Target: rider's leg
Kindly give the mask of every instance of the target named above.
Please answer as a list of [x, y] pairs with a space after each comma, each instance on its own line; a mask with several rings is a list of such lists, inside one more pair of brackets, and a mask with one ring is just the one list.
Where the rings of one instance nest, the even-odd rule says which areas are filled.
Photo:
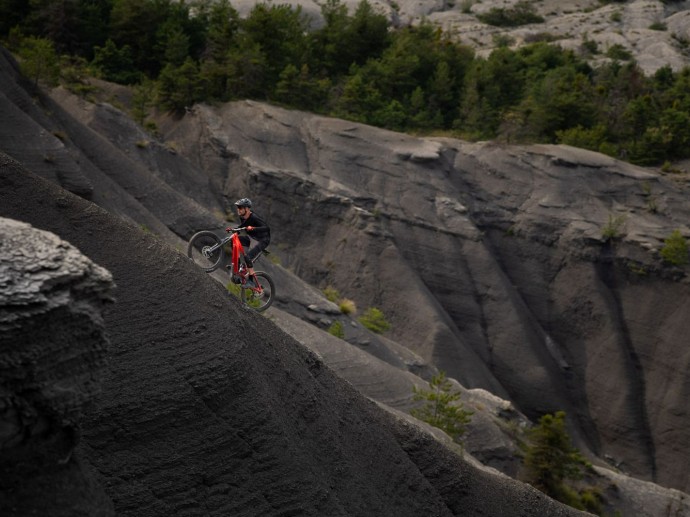
[[254, 273], [253, 262], [256, 258], [269, 244], [265, 242], [259, 242], [249, 250], [246, 254], [246, 261], [248, 274], [253, 277]]
[[250, 249], [248, 251], [245, 256], [245, 262], [247, 266], [247, 285], [250, 287], [258, 287], [258, 281], [256, 278], [254, 273], [253, 262], [259, 255], [268, 245], [268, 242], [260, 242]]
[[255, 250], [256, 246], [247, 251], [244, 257], [244, 260], [247, 268], [246, 281], [245, 285], [250, 288], [258, 287], [255, 277], [253, 265], [253, 259], [256, 257], [257, 253]]
[[247, 272], [249, 276], [255, 275], [254, 274], [253, 261], [254, 257], [255, 259], [256, 253], [254, 253], [254, 248], [253, 248], [249, 250], [248, 250], [245, 256], [245, 263], [247, 267]]

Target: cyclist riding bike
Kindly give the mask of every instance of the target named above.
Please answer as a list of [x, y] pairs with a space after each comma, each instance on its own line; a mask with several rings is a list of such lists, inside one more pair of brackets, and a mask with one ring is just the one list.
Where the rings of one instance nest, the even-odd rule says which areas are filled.
[[[235, 202], [236, 209], [248, 236], [243, 235], [239, 237], [241, 243], [244, 248], [248, 248], [251, 242], [249, 236], [258, 243], [249, 249], [246, 254], [247, 278], [247, 287], [257, 287], [254, 278], [253, 260], [270, 244], [270, 228], [264, 220], [252, 211], [252, 201], [247, 198], [243, 198]], [[229, 227], [227, 231], [232, 230]]]

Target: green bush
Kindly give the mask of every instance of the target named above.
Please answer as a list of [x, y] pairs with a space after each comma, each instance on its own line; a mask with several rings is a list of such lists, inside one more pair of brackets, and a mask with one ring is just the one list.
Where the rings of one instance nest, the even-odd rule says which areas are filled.
[[625, 219], [625, 215], [616, 215], [618, 216], [609, 215], [608, 221], [602, 230], [602, 236], [605, 241], [608, 241], [620, 239], [623, 233]]
[[422, 400], [426, 401], [425, 405], [410, 412], [414, 417], [442, 430], [452, 437], [454, 441], [459, 442], [466, 429], [466, 425], [470, 422], [473, 412], [464, 410], [462, 403], [458, 402], [461, 396], [461, 392], [452, 390], [452, 383], [446, 377], [443, 371], [431, 378], [429, 390], [413, 387], [414, 400]]
[[582, 51], [586, 53], [586, 54], [595, 55], [599, 53], [598, 45], [596, 41], [585, 39], [581, 46]]
[[682, 235], [679, 229], [673, 231], [669, 237], [665, 239], [664, 244], [660, 251], [662, 258], [669, 263], [678, 266], [688, 264], [689, 260], [689, 253], [687, 240]]
[[589, 487], [580, 491], [579, 498], [586, 511], [597, 515], [601, 515], [602, 509], [602, 503], [603, 497], [600, 490], [594, 487]]
[[335, 303], [340, 297], [339, 291], [335, 288], [331, 286], [327, 286], [327, 287], [323, 289], [323, 293], [327, 300], [328, 300]]
[[22, 73], [33, 82], [34, 89], [37, 87], [39, 82], [45, 83], [49, 86], [57, 86], [60, 73], [60, 68], [59, 59], [52, 41], [44, 38], [27, 37], [22, 41], [19, 53], [21, 57], [20, 66]]
[[341, 322], [339, 321], [334, 321], [330, 326], [327, 331], [332, 335], [339, 338], [343, 339], [345, 336], [343, 326]]
[[535, 23], [542, 23], [546, 20], [535, 12], [534, 7], [526, 1], [520, 1], [512, 8], [491, 8], [488, 12], [477, 15], [477, 18], [484, 23], [495, 26], [506, 27], [513, 27]]
[[515, 42], [515, 38], [511, 37], [510, 35], [504, 34], [495, 34], [492, 36], [492, 40], [495, 47], [508, 47], [512, 46]]
[[356, 305], [354, 301], [346, 298], [339, 300], [339, 307], [340, 311], [344, 314], [354, 314], [357, 310]]
[[626, 49], [623, 45], [619, 44], [614, 44], [607, 50], [606, 55], [608, 57], [615, 60], [628, 61], [632, 59], [632, 53]]
[[360, 323], [368, 329], [375, 333], [380, 334], [390, 329], [390, 323], [385, 318], [383, 313], [380, 309], [373, 307], [369, 307], [359, 319]]
[[232, 283], [234, 282], [230, 282], [226, 284], [226, 288], [229, 292], [235, 296], [239, 297], [241, 289], [239, 285]]
[[580, 125], [570, 128], [556, 131], [557, 142], [563, 144], [586, 149], [598, 152], [601, 152], [602, 147], [606, 142], [607, 137], [606, 132], [606, 127], [602, 124], [598, 124], [591, 128], [584, 128]]

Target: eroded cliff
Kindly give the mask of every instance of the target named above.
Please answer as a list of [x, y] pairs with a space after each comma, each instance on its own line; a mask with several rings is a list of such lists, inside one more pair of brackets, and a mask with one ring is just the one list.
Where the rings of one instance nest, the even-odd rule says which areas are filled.
[[285, 265], [316, 286], [334, 285], [361, 307], [380, 306], [393, 322], [391, 336], [469, 387], [481, 387], [513, 400], [530, 416], [561, 409], [578, 418], [582, 439], [600, 455], [609, 457], [633, 474], [684, 489], [688, 481], [687, 462], [677, 452], [688, 448], [684, 386], [690, 357], [682, 345], [689, 291], [684, 270], [662, 262], [658, 251], [675, 228], [688, 235], [685, 175], [668, 176], [586, 151], [560, 146], [503, 146], [490, 143], [473, 144], [449, 139], [421, 139], [338, 120], [319, 117], [244, 101], [217, 108], [198, 106], [187, 117], [163, 127], [167, 137], [228, 199], [248, 193], [258, 199], [258, 207], [277, 229], [275, 239]]

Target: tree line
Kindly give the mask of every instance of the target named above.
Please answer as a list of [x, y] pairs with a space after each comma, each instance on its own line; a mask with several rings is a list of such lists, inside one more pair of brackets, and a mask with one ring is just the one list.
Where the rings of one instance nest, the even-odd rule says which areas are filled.
[[0, 34], [8, 47], [19, 55], [36, 81], [57, 76], [77, 90], [87, 74], [136, 87], [137, 119], [142, 123], [150, 106], [179, 111], [198, 102], [214, 103], [249, 98], [400, 131], [426, 134], [441, 133], [467, 139], [499, 139], [509, 142], [564, 143], [597, 151], [641, 165], [657, 165], [690, 157], [690, 68], [675, 72], [667, 65], [648, 77], [623, 49], [608, 49], [609, 61], [594, 67], [586, 59], [599, 49], [587, 41], [579, 52], [565, 50], [545, 39], [513, 50], [506, 41], [487, 57], [476, 56], [473, 49], [428, 23], [392, 29], [386, 16], [362, 0], [352, 13], [338, 0], [326, 0], [321, 9], [323, 23], [317, 26], [299, 7], [259, 2], [243, 18], [228, 0], [175, 1], [171, 0], [0, 0]]

